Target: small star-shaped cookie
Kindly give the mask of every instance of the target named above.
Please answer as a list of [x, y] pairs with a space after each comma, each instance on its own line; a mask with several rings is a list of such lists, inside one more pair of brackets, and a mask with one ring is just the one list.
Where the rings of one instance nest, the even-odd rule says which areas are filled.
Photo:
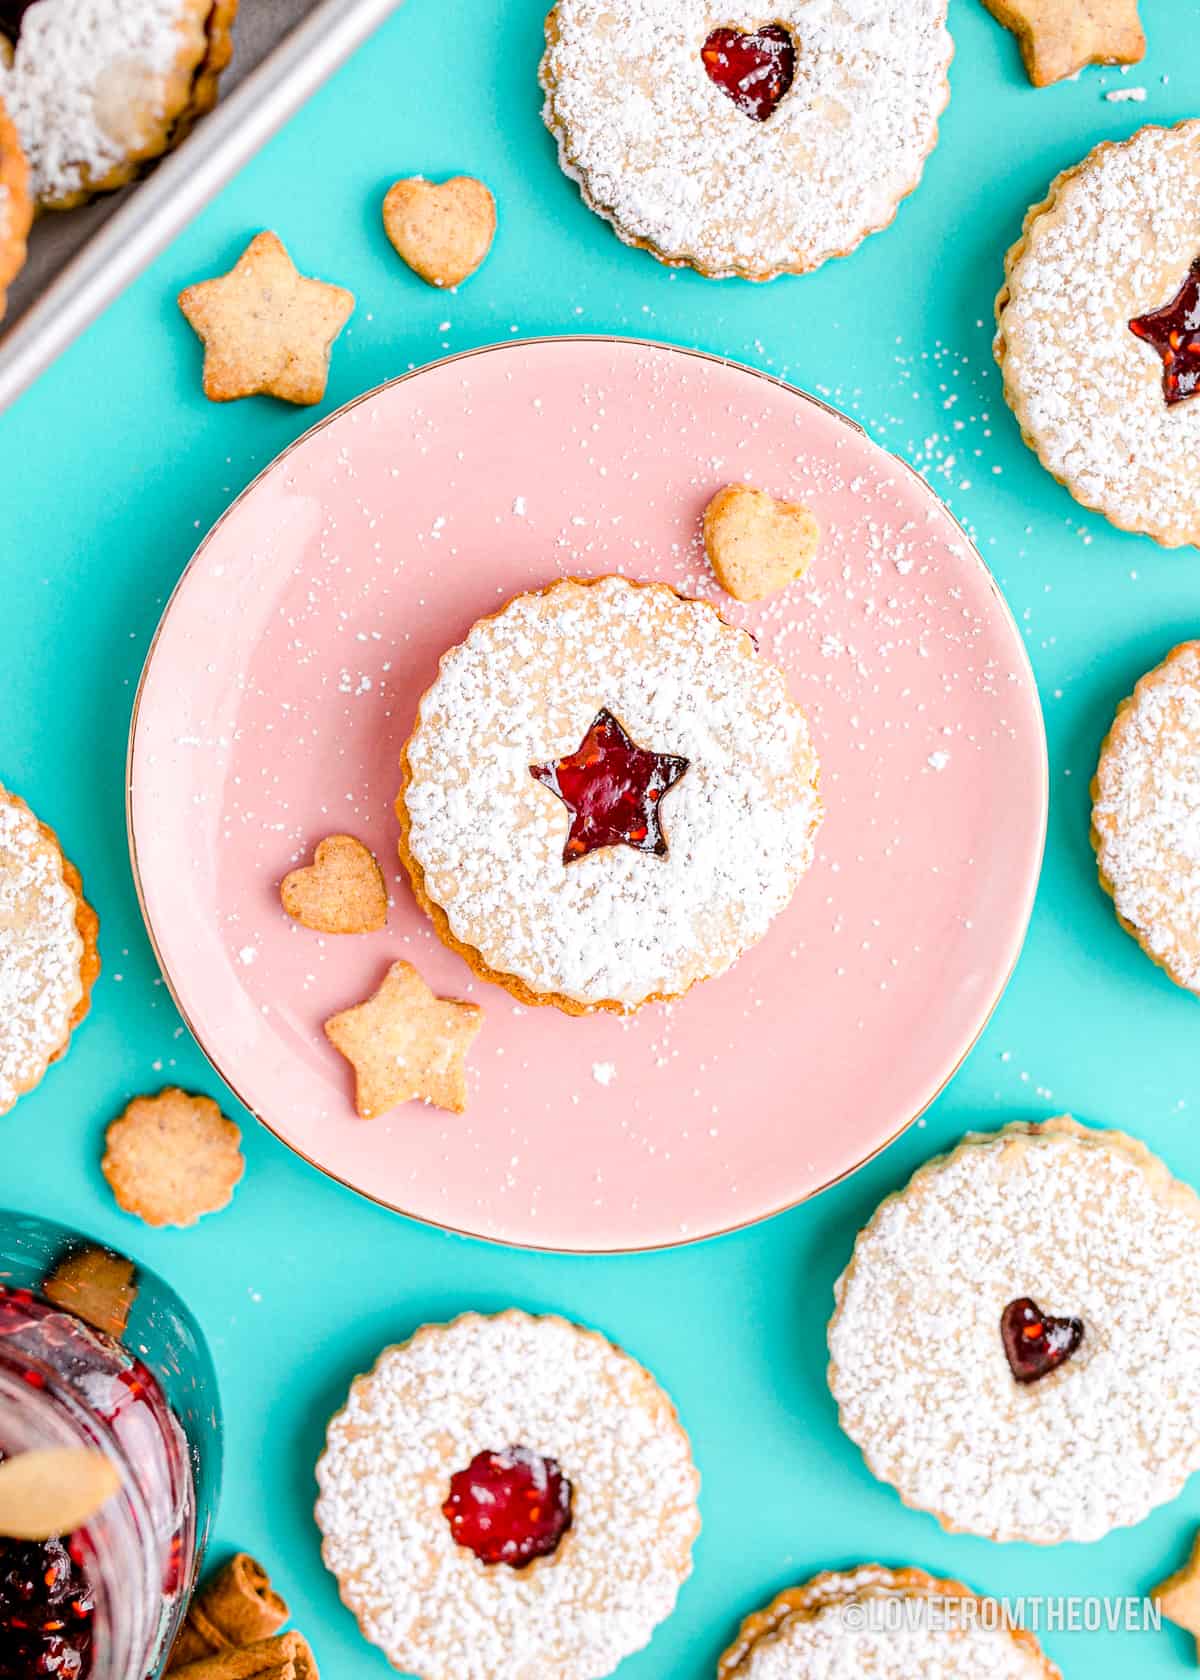
[[256, 235], [234, 268], [225, 275], [190, 286], [179, 295], [179, 306], [205, 345], [203, 388], [209, 400], [225, 402], [256, 394], [271, 395], [296, 404], [314, 404], [325, 396], [331, 346], [355, 307], [354, 295], [346, 289], [299, 275], [280, 239], [271, 231]]
[[478, 1005], [437, 997], [410, 963], [401, 960], [392, 964], [379, 989], [370, 999], [329, 1019], [324, 1028], [331, 1043], [354, 1067], [356, 1078], [356, 1110], [363, 1119], [372, 1119], [401, 1104], [417, 1099], [458, 1114], [464, 1112], [467, 1100], [465, 1057], [483, 1022], [483, 1011]]
[[1151, 1597], [1166, 1617], [1192, 1634], [1197, 1641], [1197, 1655], [1200, 1660], [1200, 1533], [1198, 1533], [1187, 1564], [1152, 1590]]
[[1046, 86], [1068, 78], [1090, 64], [1129, 64], [1138, 62], [1145, 56], [1146, 42], [1138, 14], [1138, 0], [982, 0], [990, 12], [1017, 35], [1026, 69], [1034, 86]]

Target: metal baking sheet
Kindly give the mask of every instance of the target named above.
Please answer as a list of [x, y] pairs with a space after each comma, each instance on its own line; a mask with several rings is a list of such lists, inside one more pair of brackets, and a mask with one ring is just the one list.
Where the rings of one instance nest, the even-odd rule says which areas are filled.
[[74, 211], [47, 213], [35, 222], [27, 265], [9, 291], [9, 311], [0, 333], [0, 411], [9, 405], [147, 265], [402, 0], [241, 0], [235, 31], [235, 58], [222, 77], [220, 102], [177, 150], [159, 162], [143, 179]]

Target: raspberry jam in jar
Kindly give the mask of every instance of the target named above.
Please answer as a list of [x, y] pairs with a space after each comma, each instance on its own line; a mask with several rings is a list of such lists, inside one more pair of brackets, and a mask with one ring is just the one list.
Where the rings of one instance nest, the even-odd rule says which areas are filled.
[[[53, 1676], [65, 1680], [146, 1680], [160, 1671], [193, 1587], [213, 1495], [214, 1456], [219, 1457], [219, 1429], [207, 1351], [177, 1298], [150, 1273], [137, 1275], [135, 1316], [123, 1342], [76, 1314], [58, 1290], [50, 1301], [37, 1286], [47, 1242], [35, 1243], [33, 1256], [11, 1240], [11, 1220], [22, 1229], [58, 1234], [60, 1228], [0, 1212], [0, 1459], [43, 1448], [86, 1448], [106, 1454], [120, 1474], [121, 1488], [83, 1528], [41, 1543], [0, 1538], [0, 1680]], [[57, 1253], [79, 1251], [75, 1239]], [[204, 1417], [188, 1403], [194, 1397], [204, 1409]]]

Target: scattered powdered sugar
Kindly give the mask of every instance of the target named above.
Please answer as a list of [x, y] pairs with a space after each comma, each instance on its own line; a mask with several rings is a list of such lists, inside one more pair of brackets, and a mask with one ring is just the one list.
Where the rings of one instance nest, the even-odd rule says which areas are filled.
[[64, 879], [61, 854], [26, 807], [0, 789], [0, 1112], [4, 1112], [37, 1080], [67, 1039], [74, 1010], [82, 995], [81, 964], [83, 945], [76, 926], [77, 898]]
[[617, 1068], [614, 1062], [594, 1062], [592, 1069], [592, 1076], [596, 1083], [604, 1087], [610, 1086], [617, 1077]]
[[[633, 1008], [652, 995], [682, 993], [696, 980], [721, 972], [764, 933], [812, 862], [814, 836], [820, 820], [816, 761], [803, 712], [790, 698], [781, 672], [758, 657], [749, 635], [723, 622], [708, 603], [681, 599], [670, 589], [610, 577], [588, 586], [566, 579], [542, 594], [519, 596], [494, 618], [483, 620], [442, 661], [438, 678], [423, 700], [407, 753], [412, 774], [404, 795], [411, 823], [409, 845], [431, 898], [446, 911], [452, 932], [500, 973], [513, 974], [539, 992], [563, 994], [585, 1005], [611, 1000]], [[687, 758], [690, 768], [661, 801], [666, 858], [617, 845], [563, 864], [569, 816], [558, 795], [532, 778], [528, 767], [574, 753], [602, 708], [611, 708], [638, 746]]]
[[1104, 97], [1106, 101], [1115, 103], [1126, 102], [1144, 102], [1147, 97], [1146, 87], [1136, 86], [1113, 89], [1105, 93]]
[[130, 157], [146, 152], [171, 114], [163, 105], [167, 79], [180, 62], [199, 61], [204, 52], [204, 31], [189, 0], [37, 0], [24, 15], [11, 69], [0, 63], [0, 94], [18, 131], [30, 165], [32, 195], [50, 202], [68, 197], [99, 181]]
[[[642, 1368], [599, 1336], [562, 1321], [511, 1311], [493, 1319], [470, 1314], [447, 1326], [427, 1327], [406, 1345], [386, 1351], [371, 1374], [353, 1384], [346, 1408], [334, 1418], [317, 1472], [323, 1555], [364, 1632], [400, 1668], [431, 1680], [597, 1680], [648, 1640], [655, 1626], [668, 1615], [691, 1568], [691, 1550], [699, 1525], [696, 1476], [687, 1439], [667, 1398]], [[556, 1460], [572, 1487], [572, 1525], [556, 1553], [523, 1570], [485, 1564], [454, 1541], [442, 1510], [451, 1477], [480, 1453], [517, 1445]]]
[[1097, 775], [1093, 823], [1101, 874], [1120, 914], [1153, 956], [1183, 985], [1200, 992], [1200, 642], [1184, 644], [1138, 684], [1131, 704], [1122, 709], [1103, 752]]
[[1027, 222], [1025, 237], [1009, 256], [1008, 296], [1002, 293], [996, 353], [1003, 365], [1006, 395], [1045, 466], [1085, 505], [1096, 508], [1122, 527], [1139, 530], [1171, 545], [1200, 541], [1200, 402], [1165, 403], [1162, 361], [1153, 347], [1133, 336], [1128, 323], [1175, 298], [1200, 250], [1200, 120], [1173, 129], [1145, 128], [1125, 143], [1103, 145], [1054, 184], [1046, 207]]
[[950, 754], [943, 750], [937, 750], [928, 756], [927, 763], [930, 768], [939, 772], [945, 769], [950, 762]]
[[[946, 1526], [999, 1540], [1090, 1541], [1144, 1518], [1151, 1509], [1175, 1497], [1200, 1460], [1200, 1201], [1139, 1145], [1117, 1133], [1096, 1132], [1060, 1120], [968, 1139], [961, 1149], [919, 1171], [906, 1190], [885, 1202], [858, 1239], [852, 1263], [837, 1284], [837, 1309], [830, 1328], [830, 1383], [844, 1427], [862, 1449], [873, 1474], [895, 1486], [906, 1503], [935, 1513]], [[1081, 1317], [1086, 1331], [1078, 1352], [1057, 1371], [1027, 1386], [1014, 1381], [1002, 1345], [1000, 1322], [1005, 1306], [1027, 1295], [1048, 1315]]]
[[548, 23], [548, 49], [542, 67], [546, 123], [558, 137], [563, 170], [580, 182], [589, 201], [628, 241], [647, 241], [671, 262], [693, 260], [712, 274], [747, 273], [763, 277], [785, 269], [812, 269], [891, 221], [898, 201], [916, 185], [949, 93], [946, 74], [952, 51], [944, 0], [786, 0], [769, 15], [792, 33], [796, 46], [796, 80], [771, 117], [762, 123], [751, 120], [709, 79], [700, 53], [712, 29], [730, 24], [729, 10], [716, 0], [560, 0]]

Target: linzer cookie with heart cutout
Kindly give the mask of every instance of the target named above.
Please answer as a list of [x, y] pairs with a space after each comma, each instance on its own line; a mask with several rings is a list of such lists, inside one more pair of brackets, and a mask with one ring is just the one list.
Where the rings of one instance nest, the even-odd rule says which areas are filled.
[[1101, 512], [1117, 527], [1146, 534], [1168, 547], [1200, 543], [1200, 120], [1170, 128], [1146, 127], [1124, 142], [1103, 144], [1053, 182], [1046, 199], [1028, 212], [1020, 241], [1008, 252], [1005, 284], [997, 300], [996, 355], [1003, 372], [1005, 394], [1026, 439], [1045, 467], [1085, 506]]
[[401, 853], [418, 898], [442, 936], [480, 974], [528, 1003], [551, 1004], [570, 1014], [633, 1010], [722, 972], [766, 932], [811, 864], [821, 813], [817, 761], [805, 719], [779, 671], [760, 657], [751, 635], [724, 622], [709, 603], [685, 599], [669, 587], [612, 576], [590, 581], [566, 579], [516, 599], [472, 628], [464, 642], [444, 655], [405, 750], [403, 787], [396, 806], [402, 827]]
[[670, 1400], [647, 1371], [600, 1335], [555, 1317], [533, 1317], [512, 1309], [492, 1318], [469, 1313], [449, 1324], [425, 1326], [410, 1341], [384, 1351], [372, 1371], [354, 1382], [345, 1408], [333, 1419], [317, 1470], [322, 1556], [367, 1639], [382, 1648], [394, 1667], [427, 1680], [487, 1680], [516, 1675], [542, 1680], [600, 1680], [648, 1641], [655, 1627], [673, 1610], [699, 1528], [698, 1479], [687, 1440]]
[[0, 90], [29, 159], [33, 194], [43, 208], [67, 208], [133, 180], [142, 166], [174, 145], [215, 101], [219, 76], [232, 57], [232, 28], [239, 0], [47, 0], [5, 0], [0, 6], [0, 35], [15, 43], [10, 66], [0, 57]]
[[546, 21], [547, 48], [541, 67], [545, 122], [557, 138], [562, 169], [579, 184], [588, 205], [611, 222], [621, 238], [672, 265], [691, 265], [708, 276], [767, 280], [785, 272], [806, 272], [855, 248], [866, 235], [887, 225], [919, 180], [949, 94], [947, 71], [954, 47], [946, 27], [946, 0], [841, 0], [837, 6], [790, 0], [756, 15], [730, 11], [715, 0], [560, 0]]
[[932, 1512], [949, 1530], [1037, 1543], [1097, 1540], [1175, 1497], [1200, 1460], [1200, 1199], [1141, 1144], [1120, 1132], [1092, 1130], [1064, 1117], [970, 1136], [951, 1154], [930, 1162], [880, 1208], [858, 1238], [851, 1263], [836, 1285], [829, 1380], [843, 1426], [860, 1447], [873, 1474], [895, 1487], [906, 1504]]

